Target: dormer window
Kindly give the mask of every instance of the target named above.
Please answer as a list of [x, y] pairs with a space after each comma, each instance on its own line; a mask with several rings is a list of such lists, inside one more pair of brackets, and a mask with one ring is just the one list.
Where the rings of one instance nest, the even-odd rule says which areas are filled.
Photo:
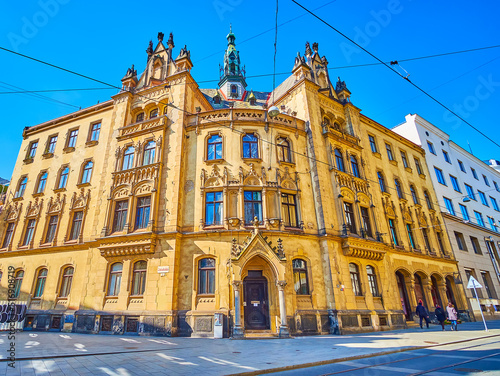
[[237, 85], [231, 85], [231, 97], [238, 97], [238, 90]]
[[220, 104], [221, 102], [221, 98], [219, 94], [216, 94], [213, 98], [214, 103], [216, 104]]

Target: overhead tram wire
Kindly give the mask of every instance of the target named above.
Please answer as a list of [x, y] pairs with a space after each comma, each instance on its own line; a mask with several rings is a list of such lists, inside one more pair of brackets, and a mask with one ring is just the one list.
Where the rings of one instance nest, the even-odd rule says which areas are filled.
[[[403, 62], [425, 59], [446, 56], [489, 49], [498, 48], [500, 47], [500, 45], [492, 45], [494, 46], [489, 46], [457, 51], [448, 52], [439, 54], [429, 55], [403, 59], [398, 59], [394, 61]], [[70, 89], [33, 90], [13, 91], [0, 92], [0, 94], [15, 94], [32, 93], [55, 92], [98, 90], [104, 90], [117, 89], [113, 86], [108, 88], [92, 88]], [[328, 67], [328, 70], [346, 69], [353, 68], [374, 66], [384, 64], [377, 62], [375, 63], [369, 63], [332, 67]], [[278, 76], [281, 75], [289, 75], [291, 72], [280, 72], [276, 73], [268, 73], [246, 76], [247, 79], [268, 77], [274, 75]], [[202, 80], [191, 83], [185, 83], [187, 85], [191, 84], [196, 85], [206, 83], [219, 82], [220, 79], [211, 79], [207, 80]], [[463, 76], [463, 74], [430, 90], [438, 89], [437, 88]], [[13, 53], [15, 52], [0, 46], [0, 50], [4, 50], [4, 51]], [[474, 69], [477, 69], [497, 59], [496, 58]], [[184, 85], [184, 83], [180, 83], [178, 84], [171, 84], [169, 86]], [[28, 57], [21, 54], [19, 54], [19, 56]], [[390, 62], [386, 62], [386, 64], [390, 64]], [[465, 73], [465, 74], [470, 73], [470, 71]]]
[[360, 45], [343, 33], [314, 13], [306, 8], [295, 0], [290, 0], [300, 7], [305, 10], [313, 16], [336, 32], [364, 51], [393, 72], [398, 75], [438, 104], [461, 120], [475, 130], [484, 137], [500, 148], [500, 144], [499, 144], [484, 133], [448, 107], [443, 103], [428, 93], [410, 80], [394, 69], [389, 65]]
[[[48, 65], [54, 68], [62, 70], [68, 73], [76, 75], [105, 85], [122, 91], [122, 88], [118, 86], [104, 82], [68, 69], [37, 59], [18, 53], [14, 53], [42, 64]], [[172, 103], [166, 103], [159, 100], [144, 96], [144, 95], [136, 93], [136, 95], [148, 100], [171, 107], [190, 115], [195, 115], [194, 113], [178, 107]], [[300, 153], [292, 149], [290, 152], [292, 153], [316, 162], [331, 167], [330, 163], [309, 156], [304, 153]], [[230, 129], [232, 132], [236, 132], [241, 134], [245, 134], [245, 132], [236, 129], [217, 121], [215, 121], [208, 119], [208, 122]], [[269, 144], [273, 146], [277, 146], [277, 144], [271, 141], [261, 139], [262, 142]], [[380, 183], [376, 180], [372, 180], [365, 177], [364, 180], [371, 182], [377, 185]], [[438, 201], [432, 201], [432, 203], [437, 205], [438, 207], [443, 208]], [[386, 188], [397, 191], [396, 187], [391, 187], [386, 184]], [[406, 196], [412, 197], [411, 193], [404, 192], [402, 193]], [[460, 195], [456, 198], [462, 198], [468, 195]], [[11, 51], [0, 46], [0, 49], [6, 50], [10, 52]], [[496, 190], [494, 187], [490, 190]]]
[[9, 89], [14, 88], [19, 90], [18, 94], [25, 94], [30, 97], [43, 100], [52, 102], [63, 105], [72, 107], [77, 108], [79, 109], [80, 107], [75, 105], [58, 100], [41, 94], [31, 93], [27, 93], [27, 91], [20, 87], [1, 81], [0, 82], [1, 86], [5, 87]]

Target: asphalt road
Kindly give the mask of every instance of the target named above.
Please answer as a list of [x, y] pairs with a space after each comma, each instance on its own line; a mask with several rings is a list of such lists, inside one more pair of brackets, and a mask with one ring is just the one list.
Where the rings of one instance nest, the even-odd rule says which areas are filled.
[[434, 375], [438, 376], [451, 375], [500, 375], [500, 336], [486, 339], [472, 341], [459, 344], [441, 346], [429, 349], [422, 349], [363, 359], [336, 363], [269, 374], [267, 375], [294, 376], [311, 376], [344, 375], [348, 376], [361, 375], [365, 376], [388, 375]]

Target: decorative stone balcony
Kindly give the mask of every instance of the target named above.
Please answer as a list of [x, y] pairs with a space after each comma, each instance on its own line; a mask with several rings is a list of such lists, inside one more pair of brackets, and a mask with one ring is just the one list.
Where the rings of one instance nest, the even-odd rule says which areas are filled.
[[167, 125], [167, 116], [163, 115], [158, 117], [131, 124], [123, 127], [119, 128], [119, 134], [117, 138], [119, 140], [121, 140], [134, 137], [161, 129], [163, 126]]
[[329, 137], [335, 140], [347, 143], [354, 147], [359, 147], [360, 139], [357, 137], [348, 133], [337, 126], [323, 123], [322, 126], [322, 132], [325, 137]]
[[145, 165], [147, 166], [136, 167], [131, 169], [115, 172], [112, 174], [113, 178], [113, 187], [116, 187], [120, 185], [128, 184], [133, 186], [135, 183], [146, 180], [152, 180], [156, 181], [158, 177], [160, 164], [156, 162], [155, 164]]
[[142, 239], [134, 240], [130, 239], [113, 241], [113, 239], [107, 240], [98, 247], [102, 256], [106, 257], [121, 256], [127, 256], [143, 254], [150, 254], [155, 252], [155, 240], [151, 238]]
[[369, 185], [367, 181], [361, 178], [356, 177], [350, 174], [339, 170], [335, 170], [335, 175], [336, 181], [340, 187], [346, 186], [352, 189], [356, 192], [361, 192], [368, 193], [368, 189]]
[[345, 256], [349, 256], [359, 258], [361, 258], [378, 261], [382, 260], [384, 257], [386, 252], [382, 243], [362, 239], [358, 239], [351, 237], [342, 241], [342, 249]]

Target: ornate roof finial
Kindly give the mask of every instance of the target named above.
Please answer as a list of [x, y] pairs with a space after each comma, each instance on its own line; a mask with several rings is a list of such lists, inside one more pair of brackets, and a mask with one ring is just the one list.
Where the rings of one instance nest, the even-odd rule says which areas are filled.
[[232, 25], [230, 22], [230, 33], [232, 33]]
[[146, 51], [149, 54], [147, 55], [152, 55], [153, 51], [153, 44], [152, 40], [150, 40], [149, 45]]
[[306, 43], [305, 47], [306, 46], [305, 53], [306, 57], [308, 55], [311, 55], [312, 54], [312, 50], [311, 50], [309, 42], [306, 42]]
[[164, 33], [160, 32], [158, 32], [158, 36], [157, 37], [159, 42], [162, 42], [164, 37]]
[[174, 48], [175, 47], [173, 39], [173, 35], [172, 31], [169, 35], [169, 40], [168, 38], [167, 44], [170, 48]]
[[314, 42], [312, 46], [312, 49], [315, 50], [313, 51], [317, 53], [318, 51], [318, 43], [316, 42]]

